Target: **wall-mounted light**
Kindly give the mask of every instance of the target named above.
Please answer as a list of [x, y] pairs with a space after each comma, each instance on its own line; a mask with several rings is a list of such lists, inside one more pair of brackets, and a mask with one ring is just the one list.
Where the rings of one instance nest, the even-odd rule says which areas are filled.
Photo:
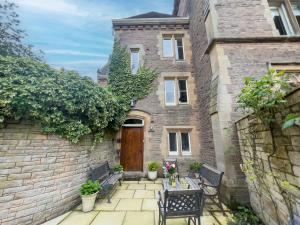
[[135, 107], [136, 104], [136, 100], [135, 99], [131, 99], [130, 104], [130, 105], [132, 108]]
[[150, 128], [148, 131], [149, 132], [154, 132], [153, 123], [155, 121], [151, 121]]

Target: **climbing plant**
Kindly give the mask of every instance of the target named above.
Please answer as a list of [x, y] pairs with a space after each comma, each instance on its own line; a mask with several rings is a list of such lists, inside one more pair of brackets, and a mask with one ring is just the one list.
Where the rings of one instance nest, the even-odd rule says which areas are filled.
[[133, 100], [139, 100], [144, 98], [150, 93], [153, 81], [156, 77], [157, 73], [154, 71], [142, 65], [138, 70], [136, 74], [132, 74], [130, 64], [130, 55], [128, 51], [125, 47], [122, 47], [118, 41], [115, 41], [113, 51], [111, 58], [111, 62], [109, 68], [109, 74], [108, 78], [109, 88], [113, 94], [123, 99], [127, 103]]
[[262, 159], [258, 157], [256, 140], [258, 137], [258, 131], [256, 126], [250, 127], [247, 134], [245, 134], [248, 144], [251, 146], [252, 152], [245, 150], [246, 155], [251, 160], [245, 160], [242, 169], [245, 173], [249, 181], [252, 185], [256, 193], [260, 199], [261, 208], [263, 208], [262, 197], [263, 193], [267, 193], [268, 197], [270, 198], [276, 212], [276, 218], [278, 223], [281, 224], [278, 212], [278, 206], [271, 191], [271, 187], [268, 181], [270, 177], [276, 185], [289, 212], [290, 218], [293, 219], [293, 210], [290, 199], [290, 196], [287, 190], [290, 186], [289, 182], [280, 177], [273, 169], [271, 161], [272, 157], [274, 157], [277, 151], [277, 146], [275, 142], [275, 136], [274, 132], [276, 125], [276, 115], [282, 106], [286, 101], [285, 97], [288, 90], [290, 90], [290, 85], [288, 82], [288, 78], [283, 71], [279, 72], [271, 68], [266, 74], [259, 79], [255, 79], [251, 77], [245, 78], [245, 85], [238, 97], [238, 102], [241, 109], [248, 113], [251, 112], [256, 118], [260, 119], [264, 126], [270, 131], [271, 141], [271, 149], [266, 150], [267, 156], [268, 169], [265, 167]]

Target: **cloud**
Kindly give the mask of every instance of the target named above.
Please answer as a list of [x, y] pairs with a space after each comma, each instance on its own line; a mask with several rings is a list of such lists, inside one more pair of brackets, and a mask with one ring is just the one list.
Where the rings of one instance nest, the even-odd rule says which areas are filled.
[[58, 49], [55, 49], [51, 50], [44, 50], [43, 52], [47, 54], [61, 55], [65, 55], [80, 56], [84, 56], [101, 57], [107, 57], [107, 54], [97, 54], [88, 52], [76, 51], [72, 50]]
[[74, 66], [81, 65], [79, 66], [84, 65], [100, 65], [106, 62], [108, 60], [102, 59], [98, 60], [78, 60], [62, 62], [53, 62], [50, 64], [59, 66], [63, 65]]

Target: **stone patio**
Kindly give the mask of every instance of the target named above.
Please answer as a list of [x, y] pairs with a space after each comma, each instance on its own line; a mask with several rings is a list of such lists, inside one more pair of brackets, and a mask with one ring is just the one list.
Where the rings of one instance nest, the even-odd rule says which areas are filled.
[[[124, 181], [121, 186], [118, 187], [112, 198], [112, 203], [108, 204], [106, 199], [101, 199], [97, 201], [94, 210], [88, 213], [83, 213], [80, 205], [72, 211], [45, 223], [42, 225], [120, 225], [154, 225], [158, 224], [157, 192], [163, 189], [161, 180], [160, 179], [154, 182], [145, 180], [139, 181]], [[224, 217], [220, 210], [214, 205], [210, 203], [207, 203], [204, 210], [204, 215], [201, 219], [201, 225], [227, 225], [227, 217]], [[184, 219], [175, 219], [166, 221], [168, 225], [186, 225], [187, 221]], [[227, 210], [226, 210], [228, 217], [231, 213]]]

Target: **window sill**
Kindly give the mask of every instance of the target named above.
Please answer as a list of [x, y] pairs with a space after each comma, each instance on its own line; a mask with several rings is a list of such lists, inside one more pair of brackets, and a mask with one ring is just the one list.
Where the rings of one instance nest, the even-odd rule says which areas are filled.
[[182, 156], [192, 156], [192, 153], [190, 152], [186, 152], [188, 153], [182, 153]]
[[178, 152], [175, 152], [173, 153], [169, 151], [169, 156], [178, 156], [179, 155]]

